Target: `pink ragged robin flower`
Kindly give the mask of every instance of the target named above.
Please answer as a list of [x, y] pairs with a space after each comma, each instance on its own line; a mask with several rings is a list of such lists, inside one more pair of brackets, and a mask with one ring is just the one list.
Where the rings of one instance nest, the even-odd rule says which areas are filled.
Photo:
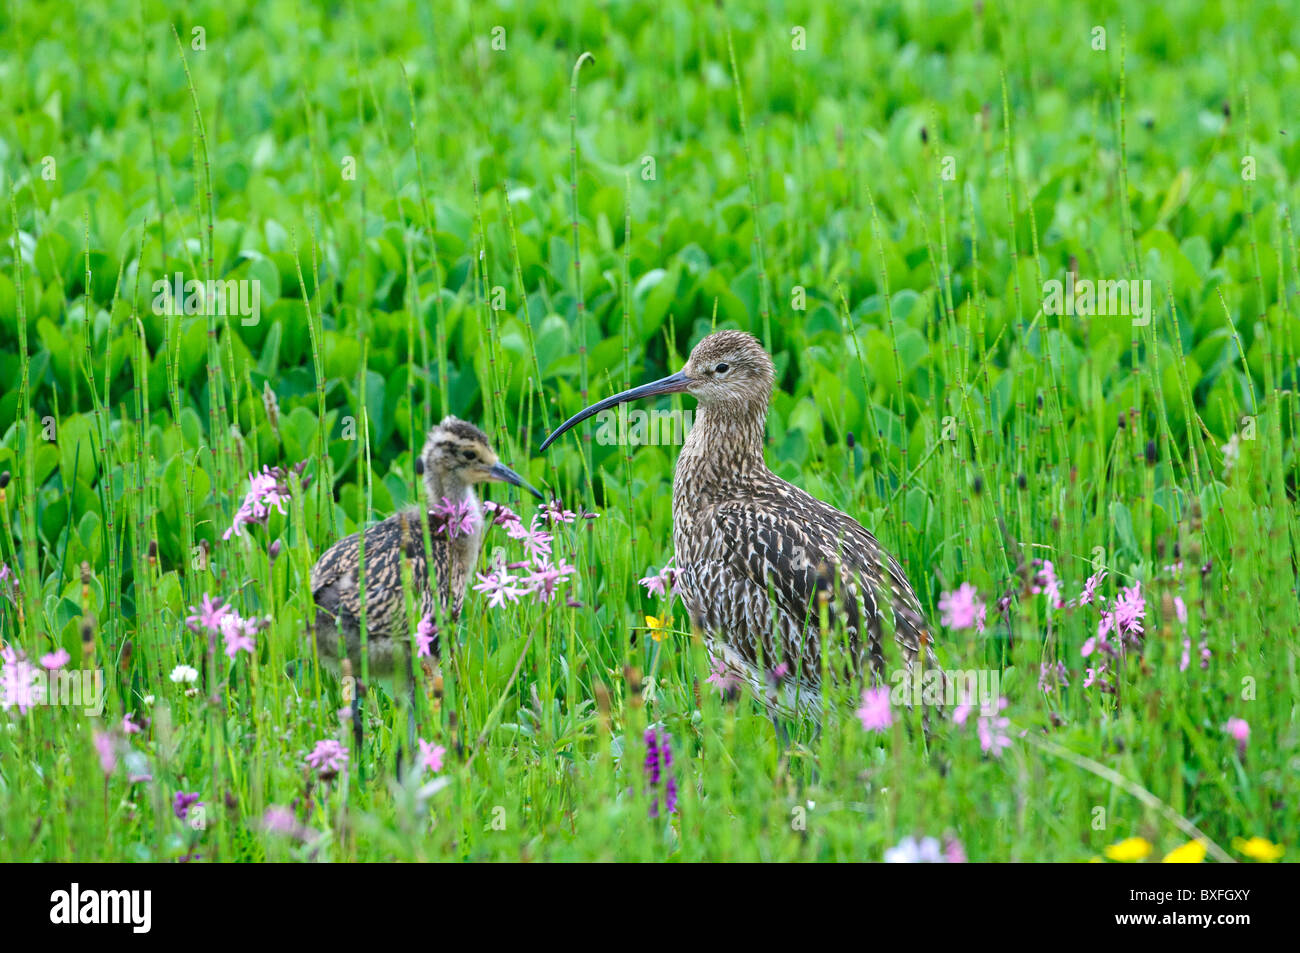
[[563, 508], [558, 500], [553, 500], [541, 507], [541, 512], [549, 523], [553, 524], [557, 522], [569, 523], [573, 523], [578, 515], [574, 512]]
[[645, 587], [649, 596], [664, 596], [677, 594], [677, 583], [680, 576], [681, 570], [667, 564], [659, 572], [647, 575], [638, 580], [638, 584]]
[[507, 505], [488, 500], [482, 502], [481, 507], [484, 512], [492, 517], [492, 525], [498, 525], [517, 524], [522, 522], [519, 516]]
[[544, 558], [550, 559], [553, 538], [552, 534], [542, 531], [538, 525], [538, 517], [535, 515], [530, 525], [526, 527], [521, 522], [511, 523], [506, 526], [509, 537], [521, 541], [529, 558], [536, 560]]
[[890, 693], [888, 688], [882, 686], [877, 688], [867, 688], [863, 690], [861, 707], [855, 712], [862, 724], [864, 730], [868, 731], [883, 732], [892, 724], [892, 712], [890, 704]]
[[241, 536], [241, 526], [256, 524], [266, 525], [272, 508], [286, 516], [285, 504], [289, 499], [288, 488], [284, 481], [285, 473], [281, 468], [264, 466], [261, 474], [249, 474], [250, 488], [236, 514], [230, 528], [223, 533], [222, 540], [228, 540], [232, 535]]
[[471, 535], [477, 530], [477, 522], [473, 504], [466, 499], [454, 502], [444, 496], [439, 502], [430, 508], [431, 524], [431, 532], [435, 535], [445, 535], [450, 540]]
[[941, 614], [941, 624], [947, 628], [957, 631], [974, 628], [978, 625], [982, 626], [983, 613], [985, 608], [983, 602], [979, 599], [976, 588], [969, 583], [962, 583], [956, 591], [942, 593], [938, 604]]
[[434, 623], [430, 614], [425, 614], [417, 625], [416, 635], [417, 651], [417, 657], [432, 657], [432, 646], [439, 632], [438, 626]]
[[[981, 749], [995, 757], [1000, 757], [1003, 748], [1010, 746], [1011, 741], [1007, 732], [1010, 724], [1010, 719], [992, 712], [980, 716], [977, 723], [977, 728]], [[1006, 698], [1000, 698], [997, 707], [998, 713], [1008, 705]]]
[[252, 655], [256, 648], [254, 638], [257, 631], [257, 624], [252, 620], [244, 619], [232, 610], [221, 621], [221, 633], [224, 643], [224, 652], [229, 658], [234, 658], [239, 651], [245, 651]]
[[1138, 633], [1143, 632], [1143, 621], [1145, 613], [1145, 600], [1141, 593], [1140, 582], [1130, 587], [1121, 588], [1113, 609], [1113, 618], [1116, 627], [1121, 634]]
[[49, 671], [54, 671], [60, 669], [70, 661], [70, 654], [61, 647], [55, 651], [42, 656], [40, 660], [42, 667]]
[[306, 760], [308, 766], [315, 770], [320, 780], [330, 780], [346, 767], [349, 757], [349, 749], [335, 739], [328, 738], [317, 741], [312, 751], [307, 755]]
[[488, 574], [476, 573], [479, 582], [472, 587], [476, 591], [483, 593], [488, 596], [488, 604], [491, 609], [504, 606], [507, 601], [514, 603], [519, 601], [520, 596], [527, 594], [528, 589], [518, 586], [519, 577], [507, 572], [504, 567]]
[[905, 836], [896, 847], [886, 849], [883, 859], [885, 863], [942, 863], [946, 860], [941, 852], [939, 841], [933, 837], [926, 837], [918, 841], [915, 837]]
[[213, 600], [209, 595], [204, 594], [200, 608], [190, 607], [191, 615], [186, 618], [185, 623], [192, 631], [196, 632], [203, 628], [214, 634], [220, 634], [223, 620], [231, 611], [220, 598]]
[[447, 749], [443, 746], [418, 739], [420, 751], [420, 763], [432, 773], [436, 774], [443, 769], [443, 760]]
[[95, 731], [92, 735], [92, 740], [98, 756], [102, 772], [107, 776], [113, 773], [117, 765], [117, 742], [114, 736], [108, 732]]
[[1078, 602], [1079, 606], [1091, 604], [1097, 600], [1097, 589], [1107, 574], [1107, 570], [1103, 568], [1089, 576], [1079, 597]]
[[1040, 662], [1040, 675], [1038, 683], [1040, 691], [1045, 693], [1053, 690], [1058, 687], [1068, 687], [1070, 683], [1068, 671], [1064, 663], [1058, 660], [1054, 665], [1047, 662]]
[[577, 572], [577, 568], [562, 558], [557, 566], [545, 561], [539, 562], [531, 573], [521, 581], [526, 591], [533, 592], [541, 603], [549, 603], [556, 593], [558, 584], [569, 576]]
[[1039, 571], [1035, 576], [1031, 586], [1031, 592], [1035, 594], [1045, 594], [1050, 607], [1061, 608], [1064, 604], [1061, 594], [1061, 585], [1053, 564], [1050, 560], [1034, 560], [1039, 566]]
[[712, 658], [712, 669], [710, 674], [706, 679], [706, 683], [714, 686], [724, 696], [734, 689], [739, 687], [742, 680], [733, 674], [722, 658]]
[[1239, 755], [1244, 757], [1250, 737], [1250, 726], [1246, 720], [1236, 717], [1230, 717], [1224, 726], [1225, 732], [1235, 740]]
[[0, 668], [0, 711], [16, 707], [19, 714], [24, 715], [33, 707], [40, 704], [46, 697], [46, 683], [43, 672], [31, 663], [26, 657], [10, 646], [0, 647], [0, 660], [3, 664]]
[[962, 844], [956, 837], [946, 836], [944, 839], [944, 858], [945, 862], [954, 864], [967, 863], [967, 857]]

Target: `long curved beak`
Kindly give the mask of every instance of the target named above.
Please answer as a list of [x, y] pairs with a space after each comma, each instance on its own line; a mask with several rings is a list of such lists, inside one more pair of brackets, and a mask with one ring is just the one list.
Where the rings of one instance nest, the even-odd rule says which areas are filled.
[[539, 449], [543, 451], [564, 433], [580, 422], [600, 412], [623, 403], [662, 394], [686, 392], [691, 381], [683, 370], [656, 381], [626, 390], [591, 405], [566, 421], [543, 441]]
[[488, 472], [491, 479], [509, 483], [527, 490], [540, 500], [545, 498], [542, 493], [524, 480], [520, 475], [502, 463], [498, 462], [491, 467]]

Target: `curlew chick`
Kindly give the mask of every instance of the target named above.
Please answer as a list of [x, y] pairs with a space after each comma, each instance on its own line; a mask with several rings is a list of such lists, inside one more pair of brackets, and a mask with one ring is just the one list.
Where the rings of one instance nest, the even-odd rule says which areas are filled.
[[694, 624], [703, 630], [710, 651], [732, 675], [745, 678], [774, 713], [821, 712], [821, 603], [824, 597], [832, 632], [842, 623], [849, 653], [840, 671], [830, 671], [832, 678], [853, 677], [869, 663], [877, 679], [885, 678], [883, 632], [887, 620], [910, 673], [924, 645], [928, 662], [934, 659], [919, 601], [897, 561], [853, 518], [778, 477], [765, 465], [763, 453], [765, 422], [774, 381], [774, 363], [753, 335], [722, 329], [699, 341], [682, 371], [602, 400], [567, 420], [540, 446], [543, 450], [568, 429], [592, 415], [626, 401], [670, 393], [686, 393], [698, 398], [698, 410], [676, 465], [673, 483], [673, 532], [679, 591]]
[[[479, 554], [485, 523], [474, 485], [489, 481], [502, 481], [524, 488], [540, 499], [542, 494], [499, 460], [483, 431], [450, 415], [430, 430], [414, 469], [423, 479], [432, 551], [426, 553], [419, 507], [409, 507], [364, 531], [365, 613], [368, 663], [372, 675], [392, 674], [396, 639], [406, 646], [412, 622], [406, 618], [401, 565], [403, 556], [409, 561], [417, 614], [437, 618], [430, 569], [443, 619], [453, 620], [459, 617], [467, 585]], [[338, 633], [342, 634], [354, 671], [360, 673], [360, 588], [358, 584], [362, 534], [354, 534], [330, 546], [312, 569], [311, 582], [317, 613], [318, 648], [324, 658], [338, 661]], [[437, 653], [436, 641], [430, 651]]]

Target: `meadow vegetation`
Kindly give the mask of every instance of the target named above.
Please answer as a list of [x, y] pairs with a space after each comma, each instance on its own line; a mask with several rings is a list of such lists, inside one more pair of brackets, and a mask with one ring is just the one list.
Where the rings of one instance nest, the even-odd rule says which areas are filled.
[[[0, 15], [0, 585], [0, 858], [7, 860], [883, 860], [1262, 860], [1295, 853], [1300, 784], [1297, 451], [1300, 288], [1296, 232], [1300, 23], [1289, 2], [831, 4], [511, 3], [189, 4], [183, 15], [149, 0], [84, 7], [10, 3]], [[598, 439], [594, 421], [538, 456], [544, 435], [591, 400], [672, 372], [713, 326], [753, 331], [778, 365], [766, 453], [774, 472], [860, 519], [905, 566], [932, 623], [943, 668], [995, 687], [991, 697], [908, 707], [861, 684], [840, 691], [820, 729], [805, 718], [782, 740], [760, 704], [717, 677], [671, 586], [673, 440]], [[399, 782], [394, 765], [408, 730], [403, 692], [371, 679], [361, 697], [322, 666], [309, 634], [311, 564], [331, 542], [418, 500], [413, 461], [428, 428], [450, 412], [482, 426], [507, 464], [561, 501], [551, 512], [501, 484], [487, 495], [518, 513], [528, 534], [490, 527], [480, 572], [548, 550], [577, 569], [543, 594], [470, 591], [436, 674], [419, 658], [415, 749]], [[1067, 281], [1139, 282], [1147, 314], [1062, 308]], [[56, 702], [78, 672], [103, 706]], [[367, 732], [361, 751], [339, 710], [359, 704]]]

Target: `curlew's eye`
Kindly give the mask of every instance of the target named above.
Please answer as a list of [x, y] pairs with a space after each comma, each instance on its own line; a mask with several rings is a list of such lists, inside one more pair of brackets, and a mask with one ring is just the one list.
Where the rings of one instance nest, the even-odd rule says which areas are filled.
[[721, 374], [726, 373], [729, 369], [729, 365], [726, 363], [719, 363], [715, 368], [716, 373]]
[[463, 449], [458, 452], [461, 460], [467, 463], [475, 460], [477, 455], [472, 451], [467, 449]]

